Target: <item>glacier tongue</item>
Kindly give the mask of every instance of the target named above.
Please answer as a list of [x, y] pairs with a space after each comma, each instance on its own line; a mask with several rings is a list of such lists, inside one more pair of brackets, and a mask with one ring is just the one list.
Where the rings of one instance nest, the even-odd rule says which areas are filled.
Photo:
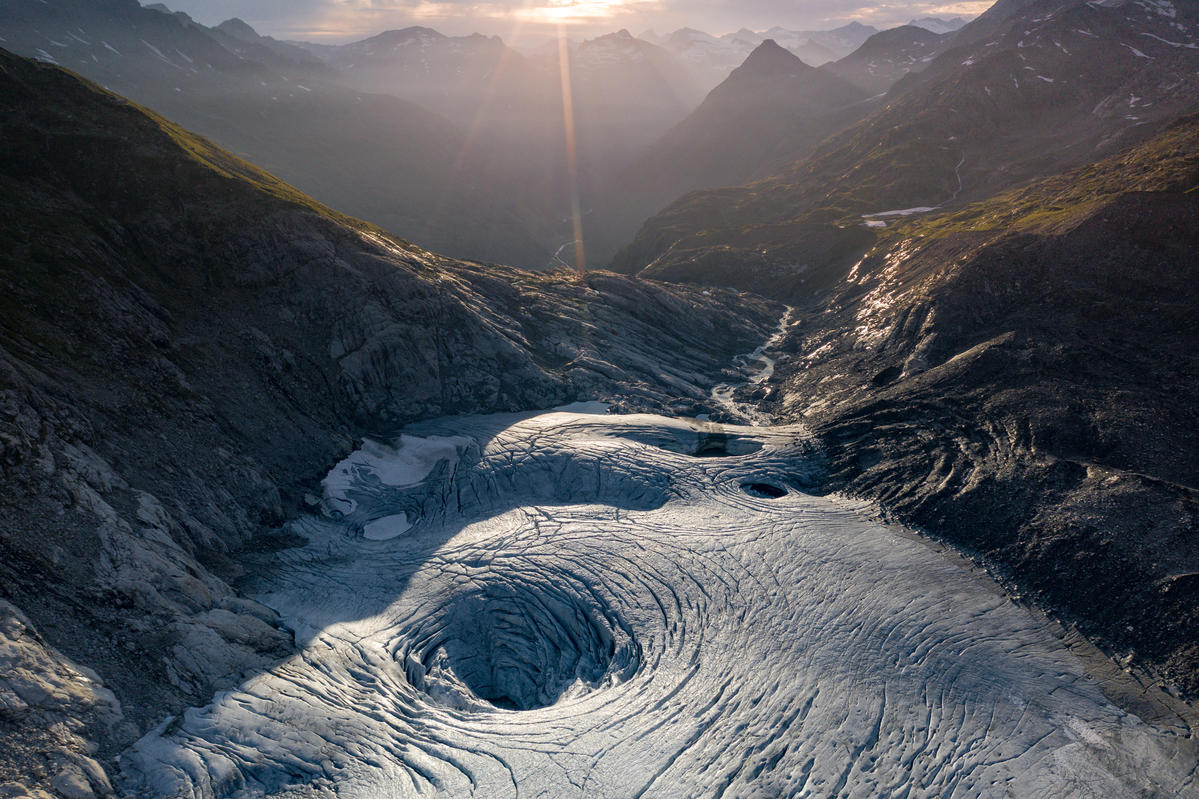
[[[395, 457], [419, 460], [420, 483], [395, 478], [380, 446], [341, 471], [335, 487], [347, 513], [298, 520], [292, 527], [310, 543], [285, 552], [252, 592], [296, 628], [303, 652], [144, 738], [124, 758], [130, 788], [154, 796], [526, 797], [1035, 796], [1195, 795], [1196, 745], [1178, 729], [1156, 727], [1114, 706], [1048, 622], [1009, 602], [993, 585], [919, 539], [873, 520], [859, 503], [805, 493], [817, 478], [811, 442], [799, 428], [745, 428], [647, 416], [593, 416], [560, 412], [441, 420], [410, 427]], [[371, 522], [403, 514], [412, 530], [385, 541], [362, 535]]]

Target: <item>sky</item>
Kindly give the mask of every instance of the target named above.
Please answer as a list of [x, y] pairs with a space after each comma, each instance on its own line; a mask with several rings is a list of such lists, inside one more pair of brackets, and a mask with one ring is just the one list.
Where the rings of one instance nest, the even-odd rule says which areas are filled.
[[479, 33], [497, 35], [516, 45], [552, 35], [562, 26], [572, 38], [587, 38], [625, 28], [637, 35], [649, 28], [664, 34], [685, 26], [720, 34], [743, 28], [763, 30], [776, 26], [802, 30], [828, 29], [855, 20], [884, 29], [924, 16], [975, 16], [987, 8], [994, 0], [944, 0], [868, 3], [858, 0], [487, 0], [480, 2], [473, 0], [164, 0], [172, 10], [184, 11], [203, 24], [213, 25], [231, 17], [240, 17], [264, 34], [280, 38], [332, 42], [350, 41], [390, 29], [422, 24], [452, 36]]

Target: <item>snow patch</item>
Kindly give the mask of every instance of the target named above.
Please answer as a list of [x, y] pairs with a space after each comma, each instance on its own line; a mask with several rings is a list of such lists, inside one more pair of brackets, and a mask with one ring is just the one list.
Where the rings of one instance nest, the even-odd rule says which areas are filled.
[[862, 219], [872, 219], [881, 217], [902, 216], [908, 216], [922, 213], [926, 213], [937, 209], [937, 207], [915, 207], [905, 209], [893, 210], [863, 215]]
[[384, 541], [396, 538], [411, 530], [413, 525], [404, 512], [375, 520], [365, 525], [363, 529], [363, 537], [368, 540], [377, 541]]
[[1137, 57], [1149, 60], [1155, 60], [1154, 57], [1148, 55], [1136, 48], [1126, 43], [1121, 43], [1121, 45], [1125, 47], [1131, 51]]
[[1195, 49], [1199, 49], [1199, 45], [1192, 43], [1184, 43], [1171, 41], [1147, 32], [1142, 32], [1141, 35], [1151, 38], [1169, 46], [1177, 48]]

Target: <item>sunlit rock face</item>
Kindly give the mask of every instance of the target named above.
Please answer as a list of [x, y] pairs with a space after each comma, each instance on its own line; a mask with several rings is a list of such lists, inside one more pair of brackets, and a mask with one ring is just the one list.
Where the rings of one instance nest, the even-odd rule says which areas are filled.
[[[799, 428], [741, 428], [647, 416], [553, 414], [449, 419], [410, 427], [394, 447], [371, 446], [338, 467], [326, 482], [325, 514], [292, 523], [307, 545], [284, 552], [251, 593], [283, 615], [304, 645], [301, 653], [144, 738], [124, 759], [128, 789], [156, 796], [526, 797], [1194, 796], [1197, 751], [1183, 724], [1150, 723], [1115, 706], [1051, 624], [1007, 600], [991, 583], [909, 533], [873, 521], [865, 506], [809, 493], [818, 482], [810, 440]], [[366, 535], [380, 520], [401, 518], [392, 537]]]

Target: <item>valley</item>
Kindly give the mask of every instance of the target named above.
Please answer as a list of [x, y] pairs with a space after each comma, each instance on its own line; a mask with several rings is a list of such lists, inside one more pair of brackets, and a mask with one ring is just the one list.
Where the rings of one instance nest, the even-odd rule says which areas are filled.
[[309, 42], [230, 18], [216, 25], [136, 0], [0, 0], [0, 709], [0, 796], [16, 799], [499, 796], [926, 797], [1199, 797], [1199, 40], [1196, 0], [1000, 0], [971, 18], [928, 17], [911, 4], [877, 17], [707, 33], [694, 27], [570, 28], [538, 45], [489, 33], [451, 35], [424, 24]]

